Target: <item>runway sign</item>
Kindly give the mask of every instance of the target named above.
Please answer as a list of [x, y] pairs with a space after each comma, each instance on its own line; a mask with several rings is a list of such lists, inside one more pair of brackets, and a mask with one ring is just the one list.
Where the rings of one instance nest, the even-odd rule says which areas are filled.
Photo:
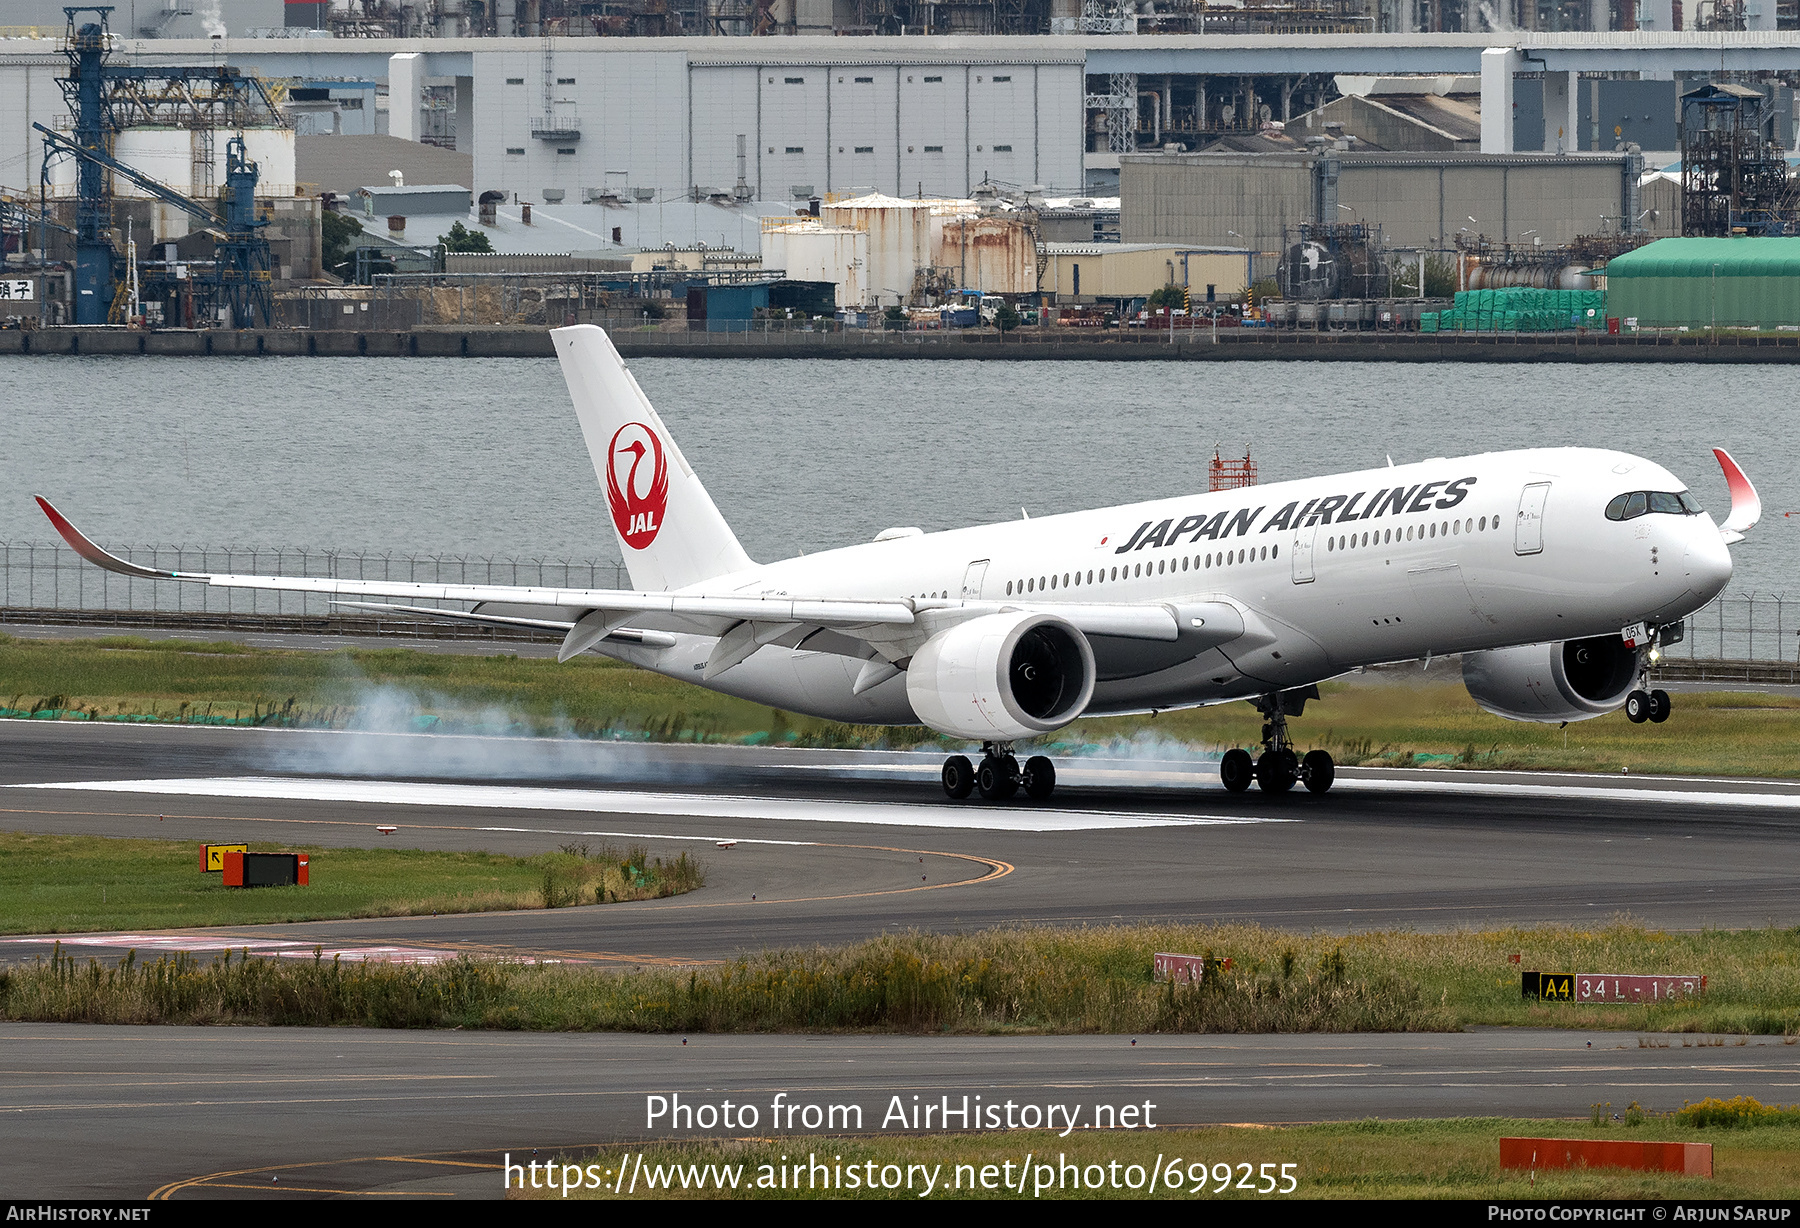
[[1205, 957], [1168, 953], [1154, 953], [1153, 958], [1154, 980], [1158, 982], [1171, 981], [1179, 983], [1199, 983], [1203, 978], [1205, 970]]
[[1532, 972], [1522, 972], [1521, 977], [1521, 997], [1528, 999], [1605, 1003], [1655, 1003], [1693, 996], [1704, 991], [1707, 977], [1703, 976], [1681, 975], [1573, 974]]
[[1574, 1001], [1574, 974], [1541, 973], [1534, 970], [1521, 973], [1521, 997], [1528, 999], [1544, 999]]
[[1706, 980], [1705, 976], [1667, 975], [1654, 976], [1599, 974], [1575, 974], [1575, 1000], [1583, 1002], [1659, 1002], [1696, 995], [1704, 991]]
[[224, 855], [229, 852], [244, 853], [248, 851], [247, 844], [201, 844], [200, 849], [200, 872], [222, 872], [224, 868]]
[[1607, 1167], [1660, 1172], [1670, 1172], [1709, 1178], [1713, 1176], [1712, 1144], [1611, 1140], [1581, 1140], [1538, 1138], [1500, 1138], [1500, 1167], [1516, 1170]]
[[309, 856], [304, 854], [256, 853], [235, 851], [226, 853], [223, 860], [223, 880], [226, 887], [245, 887], [299, 885], [308, 885], [309, 871]]

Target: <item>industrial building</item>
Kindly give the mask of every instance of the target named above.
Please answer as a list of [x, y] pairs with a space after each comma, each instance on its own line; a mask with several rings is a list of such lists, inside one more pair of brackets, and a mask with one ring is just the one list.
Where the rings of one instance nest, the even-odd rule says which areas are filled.
[[1636, 229], [1653, 235], [1679, 233], [1680, 219], [1666, 211], [1649, 217], [1638, 195], [1644, 160], [1632, 153], [1561, 158], [1538, 155], [1489, 156], [1477, 153], [1369, 154], [1332, 150], [1310, 154], [1258, 155], [1212, 153], [1126, 156], [1121, 163], [1121, 237], [1123, 242], [1240, 245], [1263, 251], [1281, 251], [1300, 224], [1361, 223], [1379, 227], [1389, 247], [1449, 252], [1460, 238], [1530, 245], [1566, 245], [1587, 234]]
[[1187, 288], [1195, 304], [1240, 298], [1250, 286], [1252, 252], [1215, 249], [1197, 251], [1173, 245], [1147, 243], [1083, 244], [1045, 244], [1042, 289], [1056, 304], [1073, 304], [1147, 297], [1168, 284]]
[[1612, 259], [1606, 268], [1607, 315], [1623, 320], [1627, 327], [1730, 328], [1800, 327], [1800, 238], [1739, 236], [1730, 238], [1698, 237], [1664, 239]]
[[[1476, 264], [1541, 281], [1551, 273], [1532, 250], [1617, 235], [1631, 243], [1681, 230], [1682, 172], [1631, 147], [1672, 154], [1679, 73], [1736, 73], [1715, 94], [1756, 115], [1760, 157], [1791, 128], [1792, 92], [1768, 78], [1800, 60], [1800, 35], [1532, 33], [1536, 9], [1515, 33], [1370, 40], [1368, 31], [1458, 28], [1452, 6], [1333, 0], [1305, 11], [1315, 27], [1253, 38], [1299, 18], [1301, 9], [1159, 6], [1156, 14], [1001, 0], [910, 7], [904, 0], [701, 2], [595, 12], [556, 0], [286, 4], [287, 37], [242, 38], [230, 1], [219, 39], [109, 39], [110, 54], [139, 73], [204, 63], [272, 101], [273, 118], [219, 125], [134, 116], [117, 126], [117, 151], [136, 177], [119, 179], [111, 209], [119, 241], [161, 246], [169, 263], [211, 260], [204, 224], [168, 195], [212, 200], [231, 167], [219, 144], [242, 130], [241, 160], [258, 168], [256, 216], [275, 283], [318, 273], [317, 194], [329, 193], [362, 219], [368, 267], [433, 268], [435, 240], [458, 223], [477, 229], [498, 255], [630, 261], [695, 272], [766, 270], [834, 284], [842, 307], [940, 301], [950, 293], [1077, 296], [1133, 298], [1169, 282], [1244, 290], [1302, 243], [1352, 244], [1381, 258], [1333, 262], [1349, 278], [1327, 294], [1374, 293], [1392, 254], [1423, 268], [1426, 253], [1476, 253]], [[61, 132], [70, 124], [57, 39], [10, 38], [0, 48], [0, 107]], [[41, 175], [43, 137], [0, 131], [3, 185], [24, 200], [42, 179], [52, 201], [81, 195], [73, 163]], [[1616, 13], [1568, 4], [1553, 25], [1606, 24]], [[1715, 168], [1712, 191], [1735, 227], [1729, 176]], [[1199, 258], [1245, 268], [1192, 275]], [[144, 34], [144, 16], [127, 5], [120, 24]], [[826, 28], [870, 37], [809, 37]]]
[[[280, 89], [289, 123], [302, 135], [336, 133], [446, 142], [475, 161], [472, 187], [545, 204], [544, 193], [647, 192], [656, 200], [747, 191], [758, 200], [874, 190], [897, 196], [969, 196], [984, 179], [1072, 196], [1114, 195], [1118, 158], [1176, 143], [1197, 150], [1231, 134], [1249, 135], [1330, 103], [1336, 76], [1444, 75], [1479, 80], [1482, 151], [1500, 156], [1522, 150], [1609, 151], [1617, 140], [1672, 154], [1676, 74], [1730, 73], [1738, 79], [1795, 71], [1800, 36], [1785, 33], [1445, 34], [1389, 42], [1339, 33], [1291, 33], [1275, 45], [1263, 38], [1078, 32], [1040, 36], [818, 37], [244, 38], [217, 39], [119, 38], [115, 53], [138, 64], [225, 62]], [[66, 119], [54, 81], [62, 65], [54, 37], [0, 40], [0, 112], [53, 126]], [[0, 176], [14, 190], [35, 185], [41, 152], [26, 122], [0, 130]], [[462, 7], [501, 15], [499, 4]]]
[[1400, 77], [1356, 77], [1341, 74], [1333, 80], [1340, 97], [1285, 124], [1283, 134], [1290, 146], [1301, 148], [1310, 140], [1349, 141], [1349, 148], [1379, 151], [1464, 152], [1480, 151], [1480, 78], [1452, 76]]

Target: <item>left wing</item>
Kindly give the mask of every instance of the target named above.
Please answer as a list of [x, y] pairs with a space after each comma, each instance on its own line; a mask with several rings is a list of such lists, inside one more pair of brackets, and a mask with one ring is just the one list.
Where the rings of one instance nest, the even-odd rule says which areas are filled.
[[[781, 641], [794, 644], [820, 630], [840, 633], [855, 654], [901, 661], [929, 636], [958, 621], [1002, 611], [1040, 608], [1059, 615], [1087, 634], [1172, 642], [1207, 624], [1208, 638], [1231, 625], [1231, 611], [1208, 604], [1191, 607], [1159, 603], [1042, 605], [938, 599], [857, 600], [693, 591], [664, 592], [361, 580], [326, 577], [266, 576], [162, 570], [131, 563], [100, 548], [40, 495], [36, 500], [59, 534], [82, 558], [109, 571], [139, 578], [205, 584], [212, 587], [319, 593], [333, 597], [460, 601], [542, 609], [542, 618], [521, 611], [505, 614], [351, 600], [336, 604], [472, 622], [527, 626], [566, 633], [558, 660], [566, 660], [608, 639], [663, 647], [674, 644], [668, 631], [717, 637], [722, 641], [706, 677], [737, 663], [765, 644]], [[740, 575], [720, 578], [750, 588], [757, 580]]]

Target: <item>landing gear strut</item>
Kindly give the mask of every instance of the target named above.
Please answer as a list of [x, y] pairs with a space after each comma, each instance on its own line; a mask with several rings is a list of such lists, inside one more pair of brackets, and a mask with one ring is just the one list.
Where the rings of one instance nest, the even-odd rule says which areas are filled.
[[[1649, 680], [1647, 667], [1640, 669], [1637, 688], [1628, 695], [1625, 706], [1626, 717], [1633, 723], [1642, 723], [1647, 720], [1653, 723], [1664, 723], [1672, 712], [1672, 702], [1667, 692], [1661, 689], [1647, 690]], [[1657, 655], [1654, 651], [1649, 656]]]
[[962, 754], [946, 759], [942, 774], [943, 787], [950, 798], [960, 800], [977, 791], [985, 801], [1005, 801], [1021, 790], [1034, 801], [1050, 797], [1055, 788], [1055, 769], [1051, 760], [1043, 756], [1032, 756], [1021, 766], [1013, 752], [1013, 744], [1009, 742], [990, 742], [983, 745], [983, 757], [978, 767]]
[[1248, 751], [1238, 748], [1228, 751], [1221, 761], [1221, 781], [1230, 792], [1239, 793], [1246, 791], [1253, 779], [1265, 793], [1285, 794], [1297, 783], [1304, 783], [1310, 792], [1323, 793], [1329, 790], [1335, 778], [1335, 766], [1328, 752], [1315, 749], [1302, 758], [1293, 750], [1287, 727], [1287, 716], [1301, 714], [1306, 699], [1318, 697], [1315, 687], [1300, 691], [1267, 694], [1251, 701], [1266, 719], [1262, 729], [1263, 753], [1253, 761]]

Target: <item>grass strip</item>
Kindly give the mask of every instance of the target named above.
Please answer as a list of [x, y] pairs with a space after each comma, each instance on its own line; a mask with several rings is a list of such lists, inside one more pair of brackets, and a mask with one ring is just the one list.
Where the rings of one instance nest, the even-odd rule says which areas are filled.
[[[0, 933], [46, 934], [119, 929], [130, 930], [525, 909], [655, 898], [691, 891], [705, 880], [703, 868], [685, 853], [672, 861], [649, 857], [645, 850], [568, 844], [561, 850], [524, 858], [480, 852], [331, 848], [311, 851], [308, 887], [224, 888], [221, 873], [201, 874], [194, 842], [0, 832]], [[284, 851], [278, 844], [251, 843], [251, 851]]]
[[[460, 960], [434, 966], [179, 958], [109, 967], [64, 956], [0, 973], [0, 1017], [19, 1020], [123, 1023], [344, 1025], [643, 1032], [1104, 1033], [1442, 1032], [1479, 1024], [1687, 1033], [1638, 1044], [1724, 1045], [1722, 1034], [1800, 1036], [1800, 978], [1794, 930], [1670, 934], [1624, 923], [1593, 932], [1553, 928], [1428, 935], [1399, 932], [1302, 936], [1256, 926], [1020, 928], [961, 935], [893, 934], [842, 947], [769, 951], [695, 969], [609, 969]], [[1609, 1005], [1522, 1001], [1519, 968], [1646, 973], [1707, 973], [1706, 994], [1673, 1002]], [[1196, 988], [1152, 981], [1151, 955], [1172, 950], [1232, 961]]]
[[[821, 1135], [636, 1145], [555, 1157], [536, 1172], [541, 1187], [509, 1190], [511, 1199], [562, 1199], [561, 1184], [578, 1184], [566, 1197], [579, 1200], [620, 1196], [605, 1187], [623, 1166], [636, 1198], [922, 1198], [927, 1178], [936, 1176], [931, 1198], [1113, 1198], [1264, 1199], [1464, 1199], [1503, 1200], [1792, 1198], [1800, 1185], [1800, 1124], [1733, 1130], [1697, 1127], [1662, 1117], [1634, 1128], [1550, 1119], [1477, 1118], [1347, 1122], [1273, 1127], [1216, 1126], [1124, 1131], [962, 1133], [874, 1137]], [[1714, 1178], [1605, 1169], [1517, 1172], [1500, 1170], [1498, 1139], [1518, 1136], [1649, 1140], [1714, 1144]], [[1292, 1164], [1293, 1193], [1265, 1193], [1285, 1188], [1281, 1165]], [[586, 1166], [593, 1165], [598, 1188], [590, 1187]], [[529, 1185], [534, 1173], [513, 1176]]]
[[[0, 715], [72, 720], [137, 721], [523, 734], [614, 740], [763, 743], [842, 747], [949, 745], [925, 729], [852, 726], [798, 717], [590, 655], [560, 666], [549, 659], [429, 653], [404, 648], [322, 652], [249, 648], [240, 644], [120, 637], [80, 640], [39, 640], [0, 636]], [[1682, 696], [1675, 717], [1665, 724], [1632, 726], [1621, 712], [1566, 727], [1505, 721], [1480, 710], [1457, 682], [1405, 681], [1407, 674], [1324, 684], [1324, 702], [1291, 724], [1300, 749], [1325, 748], [1342, 764], [1619, 771], [1717, 775], [1800, 776], [1800, 760], [1792, 754], [1800, 696], [1705, 691]], [[1235, 703], [1145, 716], [1087, 719], [1032, 744], [1033, 749], [1061, 755], [1130, 748], [1146, 740], [1213, 752], [1258, 743], [1261, 718], [1248, 704]]]

